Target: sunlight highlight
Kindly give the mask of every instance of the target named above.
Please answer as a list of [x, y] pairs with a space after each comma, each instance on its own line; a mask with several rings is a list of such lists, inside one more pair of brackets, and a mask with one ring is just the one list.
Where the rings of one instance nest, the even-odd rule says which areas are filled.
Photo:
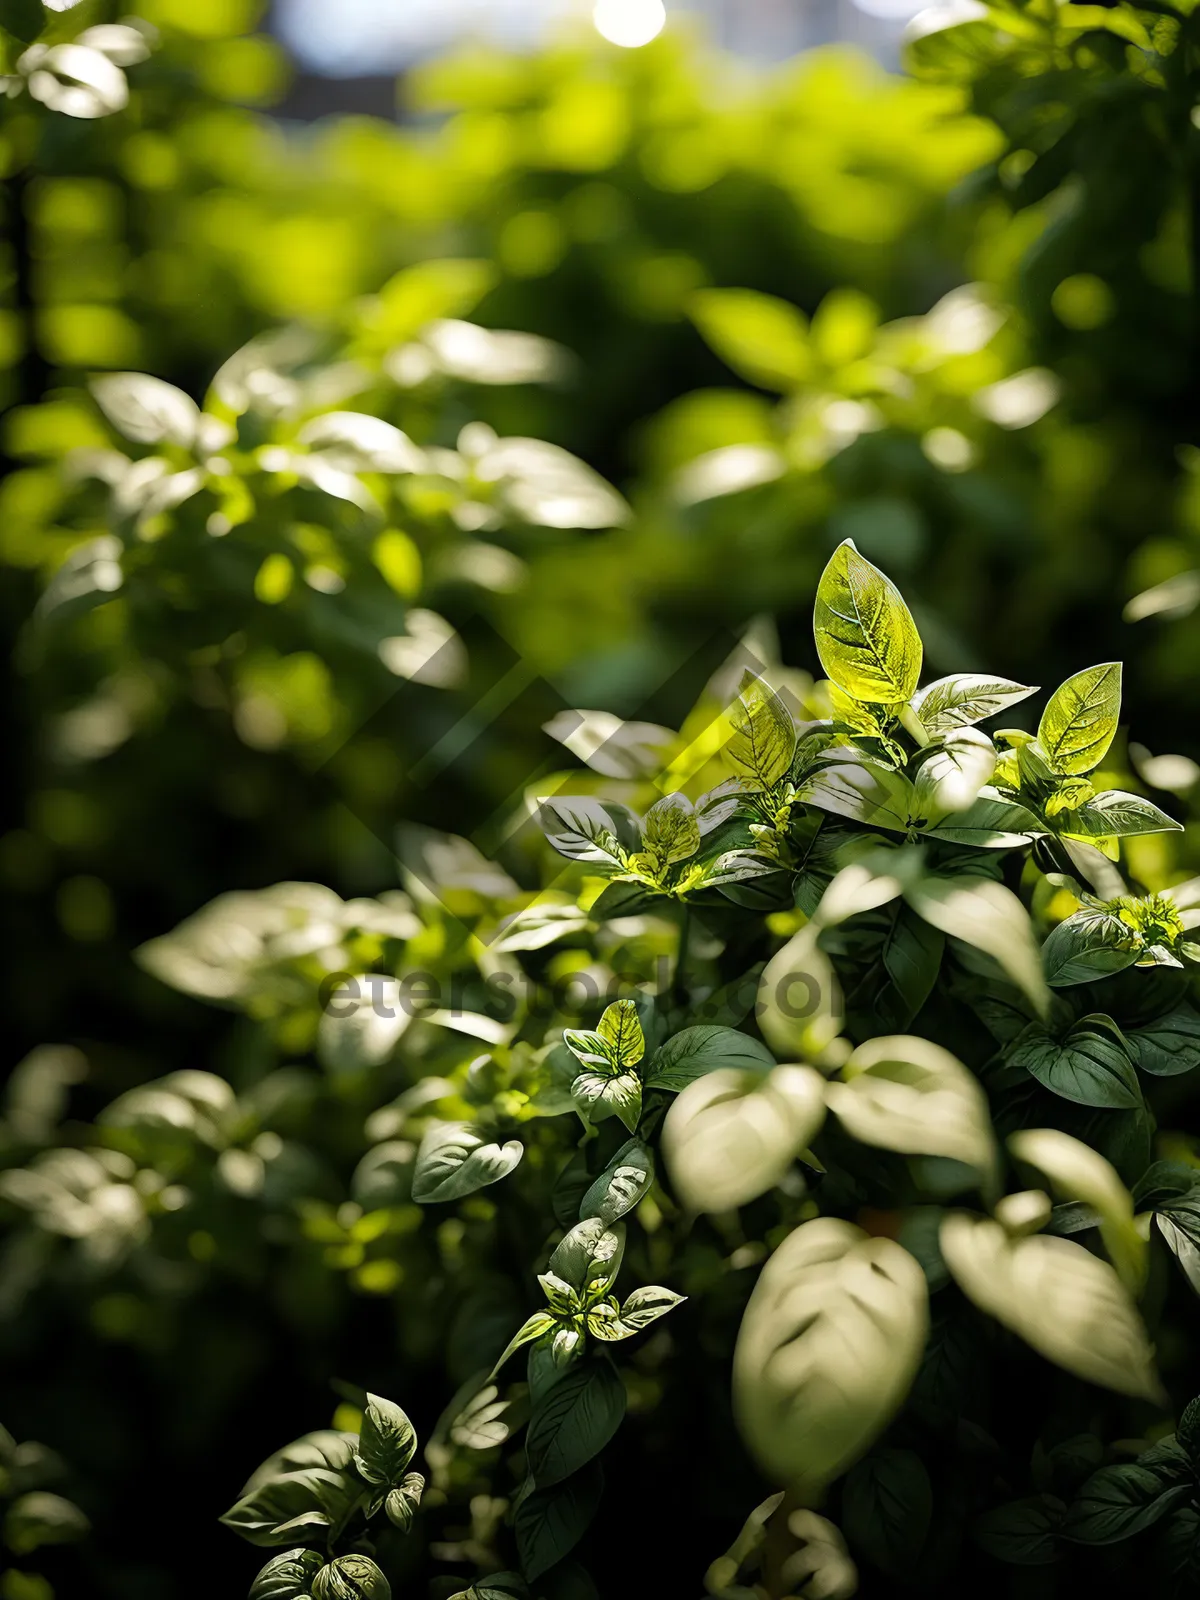
[[593, 21], [599, 33], [611, 43], [627, 48], [636, 48], [647, 44], [661, 32], [666, 22], [666, 11], [662, 0], [597, 0], [593, 13]]

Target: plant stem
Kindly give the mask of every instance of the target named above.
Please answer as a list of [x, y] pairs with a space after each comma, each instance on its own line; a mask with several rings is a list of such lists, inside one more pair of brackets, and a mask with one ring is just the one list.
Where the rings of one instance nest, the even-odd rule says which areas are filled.
[[926, 747], [930, 742], [930, 737], [919, 716], [909, 704], [900, 707], [896, 714], [901, 725], [919, 747]]
[[687, 901], [681, 903], [680, 926], [677, 953], [672, 989], [672, 997], [676, 1004], [685, 1007], [687, 999], [686, 965], [691, 924], [691, 914]]

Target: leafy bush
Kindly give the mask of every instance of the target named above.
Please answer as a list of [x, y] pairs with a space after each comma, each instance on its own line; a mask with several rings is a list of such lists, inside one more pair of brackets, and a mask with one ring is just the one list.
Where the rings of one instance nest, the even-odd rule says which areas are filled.
[[[138, 20], [86, 0], [67, 10], [2, 8], [12, 268], [0, 289], [9, 471], [0, 490], [17, 716], [12, 810], [0, 857], [17, 916], [5, 998], [17, 1055], [0, 1126], [0, 1343], [16, 1383], [5, 1419], [77, 1464], [68, 1502], [27, 1444], [0, 1460], [15, 1515], [5, 1596], [242, 1592], [253, 1565], [214, 1520], [254, 1460], [266, 1457], [225, 1521], [263, 1548], [253, 1595], [485, 1594], [565, 1600], [639, 1587], [738, 1599], [1006, 1584], [1022, 1593], [1188, 1592], [1196, 1576], [1197, 1149], [1187, 1075], [1197, 1059], [1195, 742], [1196, 460], [1190, 434], [1193, 19], [1180, 12], [1028, 3], [923, 21], [906, 83], [835, 51], [741, 78], [681, 33], [628, 53], [568, 40], [528, 59], [460, 55], [412, 76], [410, 125], [341, 117], [304, 130], [265, 114], [287, 75], [251, 4], [145, 0]], [[634, 1577], [617, 1524], [650, 1528]], [[1121, 732], [1122, 660], [1137, 738]]]

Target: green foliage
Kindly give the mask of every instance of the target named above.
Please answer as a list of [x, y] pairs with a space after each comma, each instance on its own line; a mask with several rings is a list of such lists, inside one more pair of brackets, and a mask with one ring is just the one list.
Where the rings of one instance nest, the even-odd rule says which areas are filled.
[[[0, 1339], [20, 1406], [83, 1467], [79, 1512], [41, 1446], [0, 1444], [8, 1599], [243, 1591], [251, 1573], [209, 1514], [240, 1468], [302, 1412], [332, 1421], [268, 1458], [224, 1520], [265, 1558], [251, 1600], [446, 1595], [545, 1600], [705, 1587], [714, 1600], [987, 1589], [1009, 1564], [1046, 1594], [1188, 1591], [1200, 1573], [1193, 1352], [1200, 1281], [1200, 1151], [1191, 1124], [1199, 1044], [1195, 742], [1198, 467], [1192, 434], [1195, 19], [1184, 10], [1015, 3], [915, 28], [908, 83], [831, 52], [740, 81], [673, 29], [642, 52], [565, 42], [540, 55], [433, 61], [405, 85], [416, 121], [270, 119], [286, 70], [250, 5], [147, 0], [136, 20], [87, 0], [64, 12], [10, 3], [0, 14], [12, 250], [0, 319], [9, 472], [0, 493], [18, 707], [15, 803], [0, 862], [18, 917], [6, 993], [19, 1050], [0, 1125]], [[638, 1525], [639, 1567], [612, 1531]]]

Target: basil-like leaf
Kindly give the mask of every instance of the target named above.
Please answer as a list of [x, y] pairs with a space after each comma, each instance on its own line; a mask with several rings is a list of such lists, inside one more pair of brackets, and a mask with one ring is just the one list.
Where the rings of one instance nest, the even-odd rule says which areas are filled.
[[461, 1198], [502, 1179], [516, 1167], [525, 1152], [521, 1141], [514, 1139], [501, 1144], [489, 1141], [467, 1123], [440, 1123], [430, 1129], [423, 1139], [417, 1155], [412, 1184], [412, 1199], [419, 1204], [441, 1203]]
[[860, 1552], [885, 1574], [904, 1578], [920, 1555], [930, 1526], [933, 1506], [933, 1492], [928, 1473], [919, 1456], [907, 1449], [883, 1449], [872, 1452], [849, 1471], [843, 1491], [842, 1529], [856, 1555]]
[[294, 1547], [271, 1558], [260, 1571], [250, 1589], [248, 1600], [303, 1600], [310, 1595], [312, 1578], [324, 1564], [324, 1557], [317, 1552]]
[[1053, 693], [1040, 720], [1037, 738], [1052, 771], [1065, 775], [1084, 774], [1095, 768], [1107, 752], [1117, 730], [1121, 699], [1121, 663], [1111, 662], [1092, 667], [1072, 676]]
[[571, 1476], [604, 1449], [619, 1428], [626, 1409], [625, 1388], [607, 1357], [576, 1364], [534, 1407], [526, 1437], [527, 1466], [537, 1488], [546, 1488]]
[[593, 1216], [608, 1225], [620, 1219], [636, 1206], [653, 1181], [654, 1171], [653, 1158], [648, 1148], [638, 1139], [630, 1139], [614, 1154], [603, 1173], [588, 1186], [579, 1204], [578, 1214], [581, 1221]]
[[1193, 1010], [1180, 1008], [1138, 1028], [1129, 1030], [1126, 1035], [1138, 1067], [1156, 1076], [1174, 1076], [1193, 1070], [1200, 1062], [1200, 1015]]
[[1137, 961], [1141, 952], [1138, 941], [1131, 931], [1117, 916], [1105, 911], [1086, 909], [1070, 916], [1052, 930], [1042, 948], [1043, 967], [1047, 983], [1055, 988], [1095, 981], [1123, 970]]
[[370, 1484], [396, 1487], [401, 1483], [416, 1449], [417, 1439], [415, 1431], [405, 1412], [396, 1403], [368, 1393], [355, 1462], [360, 1472]]
[[1006, 1056], [1011, 1065], [1022, 1067], [1050, 1091], [1077, 1104], [1107, 1108], [1137, 1108], [1143, 1101], [1134, 1066], [1116, 1030], [1094, 1024], [1108, 1021], [1085, 1016], [1058, 1040], [1039, 1024], [1032, 1024], [1018, 1037]]
[[718, 1068], [767, 1071], [774, 1066], [774, 1057], [763, 1043], [733, 1028], [710, 1025], [698, 1025], [684, 1029], [671, 1037], [654, 1056], [645, 1080], [646, 1087], [678, 1091], [705, 1074]]
[[544, 1489], [537, 1489], [520, 1501], [514, 1516], [514, 1526], [522, 1570], [530, 1582], [536, 1583], [541, 1576], [568, 1555], [585, 1533], [599, 1507], [604, 1485], [603, 1472], [598, 1462], [593, 1460], [571, 1477]]
[[926, 730], [933, 736], [941, 736], [952, 729], [978, 723], [1037, 692], [1035, 688], [1019, 684], [1006, 679], [979, 674], [955, 674], [938, 680], [917, 691], [911, 702]]
[[857, 700], [873, 703], [895, 704], [909, 700], [916, 689], [922, 664], [922, 643], [911, 615], [895, 585], [846, 539], [834, 553], [819, 579], [814, 612], [814, 632], [818, 654], [826, 675]]

